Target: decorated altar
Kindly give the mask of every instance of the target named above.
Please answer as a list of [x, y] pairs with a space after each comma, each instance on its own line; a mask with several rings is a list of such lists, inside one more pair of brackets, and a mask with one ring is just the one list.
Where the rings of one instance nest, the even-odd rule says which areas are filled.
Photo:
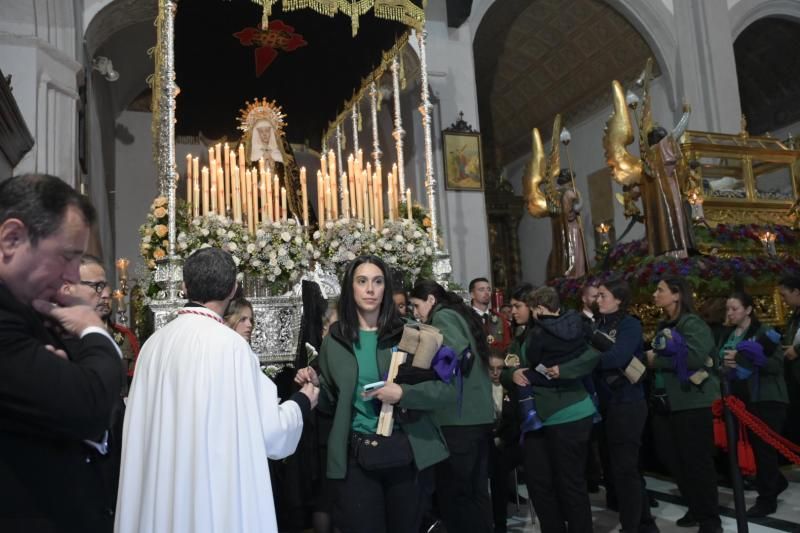
[[[214, 245], [232, 253], [244, 294], [254, 305], [253, 348], [266, 363], [294, 359], [302, 316], [301, 281], [316, 281], [329, 301], [339, 297], [338, 277], [348, 261], [363, 253], [379, 253], [406, 285], [423, 275], [447, 282], [451, 269], [448, 255], [439, 239], [437, 189], [432, 153], [430, 103], [427, 79], [424, 12], [413, 0], [360, 2], [358, 12], [350, 3], [332, 3], [330, 9], [321, 5], [283, 1], [262, 3], [262, 14], [247, 28], [234, 34], [242, 45], [256, 45], [256, 76], [242, 82], [265, 95], [245, 104], [238, 114], [239, 139], [229, 136], [206, 140], [200, 153], [188, 154], [184, 165], [175, 158], [176, 96], [176, 27], [205, 24], [209, 17], [200, 12], [209, 5], [196, 3], [186, 7], [195, 19], [176, 19], [177, 3], [171, 0], [160, 0], [153, 95], [155, 150], [161, 192], [141, 229], [141, 253], [152, 275], [145, 281], [155, 329], [169, 322], [182, 304], [181, 261], [197, 249]], [[272, 69], [286, 69], [292, 58], [309, 57], [303, 54], [287, 55], [300, 48], [342, 38], [338, 33], [342, 14], [348, 16], [353, 30], [347, 39], [366, 33], [372, 41], [361, 39], [350, 64], [338, 64], [337, 70], [352, 68], [357, 72], [330, 77], [323, 93], [311, 92], [300, 76], [271, 78]], [[425, 191], [415, 191], [406, 183], [400, 92], [404, 84], [403, 52], [413, 28], [420, 60], [420, 115], [424, 131]], [[393, 104], [393, 150], [381, 148], [378, 133], [378, 108], [385, 97]], [[317, 154], [319, 166], [300, 165], [286, 133], [303, 136], [303, 152]], [[222, 3], [224, 11], [254, 13], [252, 2]], [[354, 95], [331, 109], [319, 106], [334, 94]], [[318, 41], [299, 33], [299, 21], [313, 23]], [[193, 47], [177, 64], [199, 69]], [[181, 101], [198, 103], [196, 88], [183, 87]], [[318, 69], [330, 69], [333, 62], [330, 57], [316, 57]], [[307, 130], [327, 114], [328, 124], [320, 131]], [[298, 92], [320, 95], [313, 103], [296, 98]], [[370, 143], [363, 139], [362, 124], [370, 124]], [[210, 112], [217, 115], [222, 104], [216, 101]], [[424, 208], [414, 202], [415, 197], [427, 200]], [[268, 96], [278, 93], [282, 106]], [[195, 114], [191, 120], [203, 122], [204, 116]], [[323, 55], [331, 50], [317, 46], [316, 50]], [[295, 72], [305, 72], [301, 63]]]

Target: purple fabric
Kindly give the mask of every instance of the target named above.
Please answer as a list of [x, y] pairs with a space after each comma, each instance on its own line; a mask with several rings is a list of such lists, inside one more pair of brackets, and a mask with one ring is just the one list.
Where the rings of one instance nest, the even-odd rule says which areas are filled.
[[736, 350], [748, 359], [755, 367], [763, 367], [767, 362], [767, 358], [764, 352], [764, 349], [762, 345], [756, 341], [748, 340], [740, 341], [736, 346]]
[[433, 369], [441, 380], [449, 384], [453, 376], [456, 375], [458, 367], [458, 361], [457, 354], [449, 347], [445, 345], [442, 345], [435, 355], [431, 363], [431, 369]]
[[659, 351], [659, 355], [671, 358], [672, 367], [681, 383], [687, 383], [690, 375], [687, 364], [688, 352], [688, 347], [682, 335], [675, 329], [670, 329], [668, 335], [664, 335], [665, 344], [663, 348]]

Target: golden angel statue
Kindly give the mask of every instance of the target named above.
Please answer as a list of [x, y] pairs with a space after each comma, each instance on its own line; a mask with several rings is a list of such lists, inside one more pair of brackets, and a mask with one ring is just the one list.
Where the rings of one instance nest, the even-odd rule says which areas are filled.
[[[679, 176], [687, 171], [681, 155], [678, 139], [682, 136], [688, 124], [690, 109], [688, 105], [684, 105], [684, 113], [675, 128], [670, 132], [654, 123], [651, 113], [649, 87], [652, 70], [652, 59], [648, 59], [641, 81], [644, 92], [642, 112], [638, 122], [641, 159], [631, 154], [627, 148], [634, 140], [633, 127], [628, 109], [628, 99], [634, 109], [638, 101], [633, 95], [626, 96], [620, 83], [615, 80], [612, 84], [614, 110], [607, 121], [603, 141], [606, 159], [615, 180], [629, 190], [639, 189], [643, 208], [649, 254], [653, 256], [667, 255], [675, 257], [686, 257], [693, 246], [692, 230], [684, 206], [680, 183], [684, 181]], [[626, 212], [632, 208], [626, 205]]]
[[571, 171], [560, 168], [560, 150], [561, 116], [557, 115], [554, 122], [551, 150], [547, 160], [538, 128], [533, 128], [532, 160], [527, 173], [523, 180], [524, 192], [528, 210], [531, 215], [538, 218], [549, 217], [551, 222], [552, 246], [547, 265], [547, 279], [564, 276], [576, 278], [584, 276], [588, 271], [588, 263], [580, 214], [582, 202], [574, 184], [574, 177]]

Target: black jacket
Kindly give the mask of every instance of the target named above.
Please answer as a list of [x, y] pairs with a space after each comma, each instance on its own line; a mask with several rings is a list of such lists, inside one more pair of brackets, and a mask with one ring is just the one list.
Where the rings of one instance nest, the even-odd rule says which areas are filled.
[[529, 379], [533, 378], [537, 386], [553, 386], [534, 369], [540, 364], [549, 367], [567, 362], [581, 355], [587, 349], [587, 339], [590, 332], [589, 327], [577, 312], [570, 310], [558, 316], [544, 316], [534, 321], [533, 326], [529, 329], [526, 356], [529, 367], [532, 371], [528, 374]]
[[84, 439], [99, 441], [110, 423], [113, 406], [118, 402], [122, 383], [121, 361], [112, 341], [102, 334], [90, 332], [69, 353], [70, 361], [59, 358], [45, 349], [46, 343], [66, 350], [65, 345], [46, 328], [40, 317], [32, 308], [20, 304], [4, 286], [0, 283], [0, 532], [95, 532], [112, 531], [113, 518], [108, 507], [108, 498], [98, 470], [93, 463], [97, 453], [83, 443]]

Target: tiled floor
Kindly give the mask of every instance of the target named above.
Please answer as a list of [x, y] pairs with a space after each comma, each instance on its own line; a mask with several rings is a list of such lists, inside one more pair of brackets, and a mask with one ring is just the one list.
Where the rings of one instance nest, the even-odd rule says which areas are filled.
[[[778, 512], [765, 519], [750, 520], [749, 531], [753, 533], [763, 533], [783, 531], [791, 531], [800, 526], [800, 467], [784, 469], [784, 473], [790, 481], [790, 487], [779, 497]], [[686, 512], [686, 507], [679, 503], [677, 487], [670, 481], [647, 476], [647, 487], [659, 501], [659, 507], [652, 509], [661, 533], [691, 533], [696, 530], [677, 527], [674, 522]], [[591, 495], [593, 511], [595, 533], [615, 533], [620, 529], [617, 514], [604, 508], [605, 496], [601, 487], [600, 493]], [[531, 523], [529, 511], [524, 505], [518, 511], [512, 503], [509, 507], [508, 533], [531, 533], [540, 531], [536, 525]], [[724, 487], [719, 488], [723, 528], [726, 533], [737, 531], [734, 512], [733, 495], [731, 489]], [[747, 507], [755, 502], [756, 492], [747, 491], [745, 495]], [[520, 486], [520, 492], [524, 495], [524, 487]]]

